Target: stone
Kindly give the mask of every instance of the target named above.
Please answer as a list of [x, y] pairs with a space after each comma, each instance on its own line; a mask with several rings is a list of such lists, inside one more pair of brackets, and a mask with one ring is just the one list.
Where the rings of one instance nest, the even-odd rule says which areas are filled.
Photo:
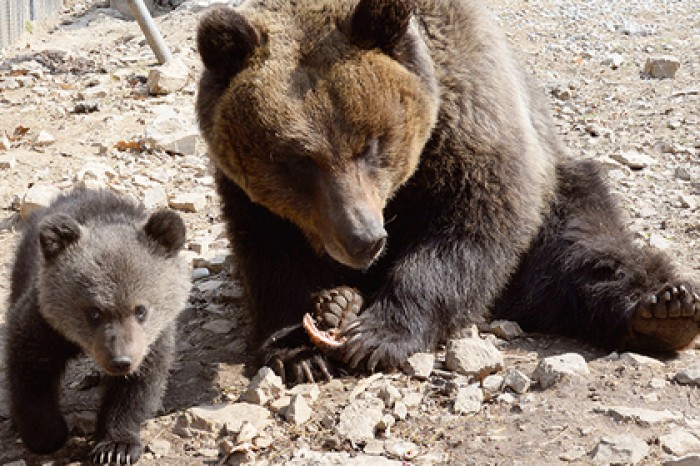
[[243, 402], [230, 404], [224, 403], [209, 405], [202, 405], [190, 408], [185, 411], [191, 419], [188, 426], [184, 426], [191, 429], [200, 430], [211, 432], [217, 432], [222, 429], [229, 433], [237, 434], [240, 430], [244, 422], [250, 422], [258, 431], [262, 430], [272, 422], [270, 412], [266, 408], [256, 405]]
[[649, 245], [655, 248], [662, 250], [667, 250], [672, 248], [674, 244], [670, 240], [655, 232], [650, 234], [649, 239]]
[[380, 455], [384, 453], [384, 441], [382, 440], [372, 439], [367, 442], [363, 449], [364, 453], [370, 455]]
[[541, 360], [532, 375], [532, 379], [539, 384], [541, 388], [546, 389], [564, 380], [584, 378], [590, 373], [586, 361], [580, 354], [574, 353], [567, 353], [561, 355], [548, 357]]
[[284, 385], [281, 378], [269, 367], [263, 366], [258, 371], [256, 375], [251, 380], [246, 391], [241, 395], [240, 400], [262, 405], [266, 404], [271, 400], [279, 398], [284, 393]]
[[383, 415], [384, 404], [379, 398], [368, 398], [364, 399], [354, 399], [341, 411], [336, 431], [341, 437], [355, 443], [374, 439], [377, 426], [382, 419]]
[[43, 147], [48, 146], [55, 143], [56, 141], [55, 137], [46, 131], [42, 130], [36, 134], [33, 141], [35, 146]]
[[117, 174], [112, 167], [102, 163], [94, 162], [87, 162], [76, 174], [74, 178], [76, 187], [91, 189], [102, 189], [106, 187], [109, 180], [114, 180], [117, 178]]
[[504, 378], [503, 376], [496, 374], [485, 377], [482, 381], [481, 387], [484, 393], [487, 398], [491, 398], [499, 394], [503, 386]]
[[498, 337], [506, 340], [510, 340], [521, 337], [524, 333], [518, 323], [513, 321], [499, 320], [494, 320], [489, 325], [489, 331]]
[[144, 190], [142, 197], [142, 202], [146, 209], [153, 209], [164, 208], [168, 206], [169, 202], [167, 193], [164, 187], [160, 186], [156, 186]]
[[302, 395], [297, 394], [297, 395], [292, 396], [290, 404], [287, 407], [284, 412], [285, 419], [289, 422], [296, 425], [301, 425], [307, 422], [311, 417], [312, 411], [305, 399]]
[[639, 462], [645, 458], [649, 452], [649, 447], [646, 442], [630, 434], [612, 436], [602, 438], [592, 453], [593, 460], [598, 464], [634, 464]]
[[195, 155], [196, 151], [196, 146], [199, 135], [196, 125], [181, 115], [171, 107], [163, 106], [155, 110], [156, 116], [146, 128], [145, 131], [144, 141], [147, 147], [154, 149], [163, 150], [170, 153], [175, 153], [185, 155]]
[[147, 84], [149, 94], [154, 95], [165, 95], [179, 91], [185, 87], [190, 79], [190, 70], [179, 58], [174, 58], [161, 65], [150, 70], [148, 75]]
[[385, 451], [390, 458], [394, 458], [402, 460], [411, 460], [417, 456], [420, 451], [419, 447], [415, 443], [401, 440], [385, 441]]
[[290, 396], [299, 395], [303, 396], [312, 403], [318, 399], [320, 395], [320, 389], [318, 385], [314, 383], [308, 383], [306, 384], [300, 384], [295, 386], [287, 391]]
[[16, 158], [13, 154], [9, 153], [2, 153], [0, 156], [0, 170], [4, 170], [11, 169], [15, 168], [16, 164]]
[[660, 436], [659, 439], [660, 444], [664, 451], [675, 456], [684, 456], [692, 453], [696, 454], [700, 453], [700, 439], [690, 431], [677, 428], [670, 433]]
[[156, 458], [160, 458], [166, 456], [169, 452], [171, 448], [171, 443], [164, 439], [155, 439], [147, 444], [146, 449], [152, 453]]
[[7, 136], [3, 134], [0, 138], [0, 150], [8, 150], [11, 148], [11, 144]]
[[679, 384], [697, 386], [695, 387], [700, 387], [700, 361], [682, 369], [675, 374], [675, 379]]
[[[690, 195], [684, 194], [679, 194], [678, 201], [681, 207], [686, 209], [693, 210], [697, 210], [698, 206], [697, 196]], [[0, 156], [0, 168], [2, 168], [1, 162], [2, 158]]]
[[478, 385], [474, 384], [466, 387], [459, 388], [456, 394], [453, 407], [454, 414], [461, 414], [476, 413], [480, 411], [484, 399], [484, 395], [482, 389]]
[[518, 370], [514, 369], [508, 369], [504, 374], [502, 386], [510, 389], [519, 394], [526, 393], [530, 387], [531, 381], [529, 377]]
[[630, 352], [624, 352], [619, 357], [619, 361], [624, 363], [626, 365], [637, 368], [642, 366], [659, 367], [663, 367], [666, 365], [661, 361], [654, 358], [636, 353]]
[[610, 406], [612, 407], [597, 408], [593, 411], [608, 415], [618, 422], [634, 422], [642, 427], [649, 427], [656, 424], [668, 423], [682, 419], [682, 417], [667, 410], [659, 411], [642, 408], [633, 408], [621, 406]]
[[403, 373], [421, 380], [424, 380], [428, 378], [432, 372], [435, 362], [435, 355], [432, 353], [415, 353], [406, 360], [402, 366]]
[[643, 73], [651, 78], [659, 79], [670, 78], [674, 78], [676, 73], [680, 66], [680, 61], [676, 57], [669, 55], [662, 56], [658, 56], [648, 57], [645, 63]]
[[664, 461], [663, 466], [700, 466], [700, 455], [690, 455], [685, 457]]
[[396, 401], [400, 400], [401, 394], [399, 390], [389, 382], [386, 382], [380, 389], [378, 393], [378, 397], [384, 402], [385, 407], [391, 408], [395, 405]]
[[614, 70], [618, 69], [624, 62], [624, 59], [622, 55], [618, 53], [612, 53], [603, 58], [601, 63], [609, 67]]
[[27, 192], [23, 195], [20, 207], [20, 215], [22, 219], [26, 219], [31, 213], [40, 208], [46, 207], [62, 192], [58, 188], [50, 185], [40, 184], [35, 184], [27, 190]]
[[408, 415], [408, 408], [406, 404], [402, 401], [395, 401], [393, 408], [393, 415], [396, 419], [401, 420], [405, 420]]
[[201, 212], [207, 206], [207, 197], [205, 193], [183, 193], [173, 196], [169, 201], [169, 206], [176, 210], [193, 213]]
[[635, 150], [630, 150], [622, 152], [613, 152], [610, 156], [612, 159], [628, 167], [633, 170], [641, 170], [651, 165], [655, 164], [655, 160], [649, 156]]
[[479, 338], [463, 338], [448, 340], [445, 357], [445, 365], [448, 369], [465, 375], [483, 377], [489, 374], [497, 372], [503, 368], [504, 364], [502, 355], [494, 345]]

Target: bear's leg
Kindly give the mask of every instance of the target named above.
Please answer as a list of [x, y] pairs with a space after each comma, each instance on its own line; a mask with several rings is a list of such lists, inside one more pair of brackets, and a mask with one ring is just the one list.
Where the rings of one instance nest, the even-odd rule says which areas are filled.
[[143, 451], [143, 447], [140, 436], [140, 428], [142, 423], [159, 409], [168, 378], [168, 374], [173, 355], [175, 328], [174, 323], [151, 345], [149, 353], [141, 364], [137, 372], [124, 377], [106, 377], [104, 390], [98, 415], [95, 435], [96, 443], [91, 453], [93, 463], [100, 464], [133, 464], [139, 459]]
[[329, 379], [339, 371], [318, 348], [312, 344], [302, 325], [302, 317], [313, 308], [313, 294], [335, 286], [353, 272], [344, 271], [330, 260], [315, 253], [299, 230], [289, 222], [271, 214], [267, 209], [251, 202], [239, 187], [217, 171], [216, 178], [224, 215], [228, 222], [229, 232], [237, 259], [237, 267], [246, 291], [252, 317], [254, 321], [254, 343], [259, 349], [259, 364], [269, 366], [288, 384], [311, 382]]
[[558, 167], [560, 186], [559, 196], [546, 223], [507, 289], [496, 305], [494, 317], [516, 320], [528, 331], [550, 332], [583, 338], [595, 344], [611, 349], [631, 349], [637, 351], [672, 351], [688, 345], [697, 335], [700, 318], [700, 302], [698, 286], [680, 276], [667, 256], [654, 248], [636, 245], [630, 232], [624, 227], [617, 208], [595, 165], [589, 162], [578, 162]]
[[68, 436], [68, 429], [59, 408], [59, 385], [66, 361], [77, 353], [77, 349], [46, 324], [36, 310], [18, 309], [18, 307], [27, 306], [27, 302], [21, 299], [11, 310], [8, 320], [8, 338], [6, 350], [7, 377], [11, 416], [14, 424], [27, 448], [34, 453], [45, 454], [54, 452], [63, 446]]

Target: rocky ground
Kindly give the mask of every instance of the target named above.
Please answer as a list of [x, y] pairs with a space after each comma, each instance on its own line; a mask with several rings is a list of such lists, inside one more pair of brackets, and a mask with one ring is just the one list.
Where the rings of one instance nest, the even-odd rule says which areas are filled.
[[[21, 217], [56, 191], [79, 185], [108, 187], [142, 201], [149, 207], [168, 205], [181, 211], [190, 231], [189, 254], [193, 264], [194, 291], [182, 319], [179, 353], [162, 413], [142, 428], [147, 450], [140, 464], [418, 464], [700, 464], [700, 349], [689, 349], [670, 359], [651, 359], [632, 354], [609, 354], [574, 341], [539, 335], [521, 335], [507, 323], [479, 331], [472, 329], [434, 355], [417, 355], [403, 373], [353, 377], [287, 390], [265, 369], [252, 382], [246, 369], [247, 318], [240, 305], [241, 291], [230, 275], [223, 229], [204, 147], [194, 125], [193, 104], [199, 66], [194, 46], [195, 26], [206, 0], [188, 1], [159, 15], [156, 22], [182, 66], [157, 71], [155, 59], [137, 25], [95, 0], [68, 0], [62, 14], [50, 24], [34, 25], [32, 32], [0, 54], [0, 300], [6, 300], [12, 251], [22, 227]], [[542, 82], [563, 136], [574, 155], [603, 161], [639, 240], [667, 250], [692, 276], [700, 277], [700, 10], [695, 2], [679, 0], [637, 0], [624, 2], [559, 0], [494, 0], [489, 3], [524, 64]], [[22, 447], [7, 418], [7, 403], [0, 395], [0, 465], [79, 463], [89, 451], [99, 381], [89, 360], [73, 363], [65, 378], [63, 403], [75, 436], [53, 458], [33, 456]], [[480, 381], [474, 374], [494, 373]]]

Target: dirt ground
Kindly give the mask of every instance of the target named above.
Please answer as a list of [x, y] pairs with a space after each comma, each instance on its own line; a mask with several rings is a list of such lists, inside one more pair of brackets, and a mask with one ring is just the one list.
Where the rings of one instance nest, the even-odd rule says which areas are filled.
[[[225, 251], [218, 205], [202, 140], [197, 138], [195, 149], [177, 155], [147, 141], [155, 119], [172, 110], [185, 122], [183, 132], [191, 131], [196, 80], [200, 67], [194, 47], [196, 24], [204, 3], [186, 1], [174, 10], [162, 11], [156, 22], [175, 55], [190, 68], [191, 80], [182, 90], [163, 96], [149, 96], [144, 82], [156, 61], [135, 21], [128, 21], [98, 0], [67, 0], [65, 9], [55, 20], [38, 25], [0, 55], [0, 138], [5, 135], [10, 148], [0, 150], [0, 319], [3, 325], [13, 250], [22, 228], [18, 211], [24, 193], [33, 185], [49, 185], [66, 190], [79, 183], [97, 183], [144, 201], [155, 189], [168, 195], [195, 194], [206, 200], [192, 212], [184, 212], [193, 250], [209, 245], [210, 257], [202, 262], [208, 276], [196, 279], [190, 303], [182, 316], [178, 358], [161, 414], [144, 426], [142, 434], [148, 449], [139, 464], [290, 464], [424, 464], [580, 464], [611, 463], [659, 464], [685, 457], [689, 464], [700, 464], [700, 432], [700, 387], [678, 383], [677, 373], [697, 362], [700, 349], [690, 349], [667, 359], [640, 360], [612, 355], [568, 339], [530, 334], [510, 341], [495, 339], [507, 367], [531, 375], [542, 357], [575, 352], [585, 357], [591, 374], [544, 389], [534, 386], [522, 394], [501, 390], [472, 414], [455, 414], [454, 406], [459, 377], [443, 368], [444, 352], [437, 352], [437, 369], [426, 381], [399, 374], [347, 378], [318, 386], [321, 395], [313, 402], [310, 420], [297, 426], [270, 407], [272, 422], [260, 431], [252, 447], [241, 447], [242, 454], [231, 454], [224, 441], [232, 437], [215, 429], [194, 431], [181, 428], [192, 406], [235, 402], [248, 385], [246, 335], [248, 319], [241, 305], [241, 291], [227, 266], [215, 266], [215, 255]], [[692, 276], [700, 280], [700, 9], [694, 1], [648, 0], [630, 2], [542, 0], [495, 0], [488, 2], [524, 65], [541, 82], [562, 135], [573, 155], [603, 161], [638, 240], [664, 248]], [[79, 464], [90, 450], [99, 379], [90, 361], [80, 360], [71, 366], [65, 378], [63, 404], [75, 435], [61, 451], [49, 458], [27, 452], [12, 429], [5, 399], [0, 394], [0, 465], [20, 460], [28, 464]], [[337, 431], [340, 412], [358, 392], [372, 398], [386, 382], [399, 389], [408, 411], [373, 441], [350, 442]], [[611, 438], [626, 433], [647, 445], [640, 457], [606, 461], [600, 452]], [[650, 79], [641, 72], [648, 57], [673, 54], [681, 64], [674, 79]], [[662, 421], [610, 414], [610, 406], [670, 413]], [[622, 158], [631, 153], [644, 158], [641, 168]], [[400, 442], [410, 442], [410, 451], [396, 451]], [[683, 449], [672, 442], [678, 438], [688, 439]], [[41, 131], [49, 133], [53, 141], [42, 143]], [[0, 361], [0, 382], [4, 381], [4, 367]]]

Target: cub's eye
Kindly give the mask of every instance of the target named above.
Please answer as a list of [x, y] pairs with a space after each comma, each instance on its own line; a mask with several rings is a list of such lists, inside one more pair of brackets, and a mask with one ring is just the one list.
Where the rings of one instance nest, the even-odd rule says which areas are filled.
[[99, 308], [95, 307], [90, 307], [86, 312], [87, 320], [88, 318], [89, 322], [94, 324], [99, 323], [99, 322], [102, 318], [102, 312]]
[[138, 321], [142, 324], [145, 320], [147, 316], [147, 310], [145, 306], [141, 305], [137, 305], [134, 309], [134, 315], [137, 321]]

